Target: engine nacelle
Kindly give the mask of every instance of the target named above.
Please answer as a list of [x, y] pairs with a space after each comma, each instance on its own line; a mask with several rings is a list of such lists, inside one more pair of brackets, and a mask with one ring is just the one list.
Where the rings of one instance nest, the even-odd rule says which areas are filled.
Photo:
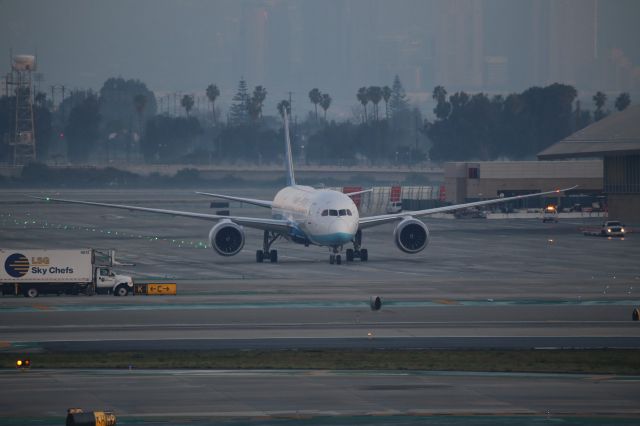
[[401, 221], [396, 227], [394, 231], [394, 240], [397, 247], [403, 252], [413, 254], [420, 252], [429, 244], [429, 232], [427, 226], [421, 221], [414, 218], [408, 218]]
[[209, 238], [212, 248], [219, 254], [223, 256], [234, 256], [242, 250], [245, 242], [245, 234], [243, 228], [230, 220], [224, 219], [217, 223], [211, 230], [209, 234]]

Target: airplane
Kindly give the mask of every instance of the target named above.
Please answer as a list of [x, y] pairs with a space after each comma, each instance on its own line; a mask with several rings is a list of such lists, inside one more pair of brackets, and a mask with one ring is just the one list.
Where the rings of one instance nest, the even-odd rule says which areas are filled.
[[329, 189], [320, 189], [296, 184], [293, 165], [287, 112], [284, 110], [285, 160], [287, 186], [280, 190], [271, 201], [220, 194], [200, 192], [196, 194], [232, 201], [236, 201], [271, 209], [271, 218], [248, 217], [219, 215], [76, 200], [71, 200], [46, 197], [32, 197], [45, 201], [67, 203], [153, 213], [217, 222], [209, 231], [209, 242], [214, 251], [225, 257], [237, 255], [245, 245], [245, 227], [263, 231], [263, 248], [256, 251], [256, 262], [262, 263], [266, 260], [272, 263], [278, 263], [278, 251], [271, 248], [275, 241], [281, 238], [306, 246], [312, 245], [329, 247], [330, 252], [329, 263], [341, 265], [344, 245], [353, 245], [345, 251], [346, 262], [353, 262], [355, 258], [363, 262], [368, 262], [368, 250], [362, 246], [362, 236], [363, 230], [384, 224], [398, 222], [393, 233], [393, 239], [397, 248], [406, 253], [415, 254], [425, 249], [429, 242], [429, 228], [418, 218], [434, 214], [559, 193], [576, 188], [574, 187], [530, 194], [506, 197], [421, 210], [361, 217], [352, 197], [372, 190], [344, 193]]

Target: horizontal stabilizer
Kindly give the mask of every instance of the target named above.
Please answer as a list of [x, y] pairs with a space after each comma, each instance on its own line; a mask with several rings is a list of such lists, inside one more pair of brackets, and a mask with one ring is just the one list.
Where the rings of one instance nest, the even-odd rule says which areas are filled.
[[269, 201], [256, 199], [239, 197], [219, 194], [208, 193], [200, 192], [196, 192], [196, 194], [222, 199], [239, 202], [255, 205], [268, 208], [272, 207], [273, 202]]

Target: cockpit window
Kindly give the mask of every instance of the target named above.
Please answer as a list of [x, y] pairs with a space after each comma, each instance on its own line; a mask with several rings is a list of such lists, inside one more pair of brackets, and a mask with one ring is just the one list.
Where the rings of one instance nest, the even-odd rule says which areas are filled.
[[332, 216], [338, 216], [338, 211], [336, 210], [329, 210], [329, 215]]
[[346, 215], [346, 211], [345, 209], [341, 209], [340, 211], [339, 209], [339, 216], [344, 216]]
[[346, 211], [348, 216], [352, 216], [352, 212], [349, 210], [351, 209], [347, 209]]
[[328, 216], [328, 210], [323, 210], [321, 214], [321, 216]]

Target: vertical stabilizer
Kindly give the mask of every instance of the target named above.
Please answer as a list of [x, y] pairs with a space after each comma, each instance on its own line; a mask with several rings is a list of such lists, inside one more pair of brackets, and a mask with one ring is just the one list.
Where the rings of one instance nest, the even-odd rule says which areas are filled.
[[290, 186], [296, 185], [295, 180], [294, 174], [292, 157], [291, 144], [289, 132], [289, 123], [288, 119], [287, 108], [284, 108], [283, 114], [284, 120], [285, 146], [285, 162], [287, 177], [287, 185]]

